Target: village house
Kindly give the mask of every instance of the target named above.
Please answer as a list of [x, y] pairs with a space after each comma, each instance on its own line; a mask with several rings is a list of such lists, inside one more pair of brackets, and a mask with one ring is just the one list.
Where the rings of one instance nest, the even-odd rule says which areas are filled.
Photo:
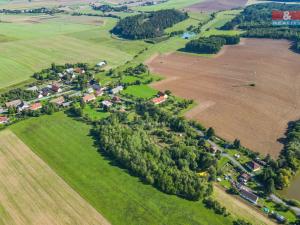
[[251, 178], [251, 176], [247, 173], [242, 173], [238, 178], [239, 181], [244, 184], [248, 182]]
[[113, 103], [107, 100], [103, 100], [105, 101], [102, 101], [102, 105], [105, 107], [109, 107], [108, 108], [112, 106], [113, 104]]
[[156, 97], [151, 100], [153, 104], [154, 103], [156, 105], [160, 104], [166, 101], [168, 97], [167, 95], [163, 95], [159, 97]]
[[14, 100], [9, 102], [6, 102], [5, 105], [7, 108], [13, 107], [17, 107], [22, 104], [22, 102], [19, 98], [18, 100]]
[[7, 109], [0, 107], [0, 114], [5, 113], [8, 111]]
[[246, 165], [252, 172], [256, 172], [260, 170], [261, 168], [261, 166], [257, 163], [253, 161], [251, 161], [246, 164]]
[[95, 83], [93, 85], [92, 83], [92, 88], [96, 91], [101, 89], [101, 86], [99, 84]]
[[44, 96], [42, 97], [46, 97], [49, 96], [51, 91], [50, 88], [46, 87], [44, 87], [43, 89], [42, 87], [41, 94]]
[[61, 96], [57, 98], [51, 100], [50, 103], [53, 103], [59, 106], [61, 106], [64, 102], [65, 100], [63, 96]]
[[66, 68], [66, 72], [69, 74], [73, 74], [74, 70], [73, 68], [68, 68], [67, 70]]
[[35, 103], [34, 103], [30, 105], [29, 110], [34, 111], [38, 110], [42, 108], [42, 104], [39, 102]]
[[78, 74], [84, 74], [85, 72], [86, 71], [78, 67], [73, 70], [73, 71]]
[[53, 83], [51, 87], [51, 90], [57, 93], [62, 92], [61, 85], [58, 83]]
[[116, 96], [115, 95], [112, 99], [113, 102], [116, 103], [121, 103], [121, 101], [120, 97]]
[[116, 94], [123, 90], [123, 86], [118, 86], [110, 90], [110, 93], [115, 95]]
[[92, 101], [96, 99], [96, 96], [93, 94], [89, 94], [82, 97], [82, 98], [85, 103], [91, 102]]
[[259, 199], [259, 197], [253, 193], [245, 189], [240, 189], [240, 196], [247, 200], [256, 205]]
[[94, 89], [92, 88], [88, 88], [87, 90], [87, 94], [88, 93], [90, 94], [94, 92]]
[[17, 108], [18, 112], [19, 112], [29, 109], [29, 104], [26, 102], [22, 101], [22, 103], [20, 105], [19, 104]]
[[212, 154], [216, 154], [219, 150], [217, 146], [213, 145], [209, 148], [209, 150]]
[[105, 93], [101, 90], [96, 90], [95, 92], [95, 96], [97, 97], [100, 96], [101, 96]]
[[5, 124], [9, 122], [9, 118], [5, 116], [0, 116], [0, 124]]
[[70, 102], [66, 102], [61, 105], [64, 107], [69, 107], [72, 103], [74, 101], [68, 101]]

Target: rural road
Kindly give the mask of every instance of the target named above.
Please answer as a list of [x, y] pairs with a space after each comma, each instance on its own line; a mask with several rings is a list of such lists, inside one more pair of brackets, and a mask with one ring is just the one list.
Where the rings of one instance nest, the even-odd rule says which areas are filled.
[[284, 201], [275, 195], [273, 194], [271, 194], [270, 197], [272, 200], [273, 201], [276, 203], [285, 205], [286, 206], [290, 207], [290, 209], [294, 211], [294, 213], [298, 216], [300, 216], [300, 208], [292, 206], [287, 205]]

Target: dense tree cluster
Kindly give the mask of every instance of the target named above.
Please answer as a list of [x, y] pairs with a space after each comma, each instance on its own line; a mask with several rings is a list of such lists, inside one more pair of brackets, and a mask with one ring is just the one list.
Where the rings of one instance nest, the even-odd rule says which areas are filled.
[[275, 3], [271, 3], [267, 4], [262, 4], [252, 5], [245, 8], [243, 12], [232, 20], [225, 24], [221, 29], [230, 30], [236, 28], [242, 29], [247, 31], [242, 35], [245, 37], [265, 38], [280, 39], [286, 39], [290, 40], [294, 42], [293, 47], [296, 51], [300, 51], [300, 28], [293, 26], [288, 27], [286, 26], [280, 26], [280, 27], [272, 25], [272, 10], [278, 10], [282, 11], [293, 10], [300, 10], [300, 6], [298, 5], [279, 4]]
[[110, 13], [99, 14], [95, 13], [86, 13], [78, 12], [74, 12], [70, 15], [75, 16], [86, 16], [101, 17], [107, 17], [119, 19], [121, 18], [120, 16]]
[[223, 35], [221, 36], [213, 36], [206, 38], [207, 37], [196, 39], [198, 40], [192, 40], [187, 43], [185, 47], [185, 50], [189, 52], [199, 53], [206, 54], [213, 54], [218, 53], [221, 49], [223, 45], [230, 45], [239, 43], [241, 37], [237, 36], [231, 36]]
[[28, 91], [20, 88], [16, 88], [9, 91], [0, 95], [0, 104], [2, 104], [7, 101], [15, 100], [16, 99], [20, 99], [24, 101], [27, 101], [32, 99], [36, 97], [37, 93], [36, 91]]
[[182, 21], [188, 18], [188, 14], [174, 9], [169, 9], [167, 10], [162, 10], [154, 12], [147, 13], [143, 13], [138, 15], [127, 17], [119, 21], [117, 25], [113, 28], [111, 32], [117, 35], [127, 39], [144, 39], [158, 37], [164, 35], [164, 29], [172, 26], [177, 23]]
[[268, 166], [264, 168], [260, 176], [260, 178], [264, 184], [266, 188], [265, 189], [267, 194], [273, 192], [275, 188], [278, 189], [282, 189], [288, 186], [293, 175], [299, 170], [300, 164], [300, 120], [295, 122], [290, 123], [288, 130], [286, 134], [286, 138], [284, 148], [281, 153], [277, 161], [270, 158], [272, 157], [267, 156], [266, 161], [268, 162]]
[[146, 73], [148, 71], [148, 67], [147, 66], [143, 64], [139, 64], [138, 66], [134, 67], [129, 67], [123, 72], [127, 75], [133, 76], [138, 75], [140, 75]]
[[221, 206], [221, 204], [215, 200], [214, 200], [211, 198], [207, 198], [203, 200], [203, 202], [207, 208], [214, 210], [215, 213], [218, 214], [226, 216], [228, 216], [228, 213], [225, 207], [223, 206]]
[[[199, 145], [199, 138], [197, 132], [184, 119], [176, 117], [162, 110], [150, 103], [143, 103], [136, 106], [137, 117], [133, 120], [129, 120], [126, 114], [114, 114], [109, 118], [100, 122], [96, 127], [94, 133], [99, 143], [100, 148], [122, 166], [126, 168], [134, 175], [140, 177], [143, 181], [152, 185], [164, 192], [170, 194], [174, 194], [190, 200], [197, 200], [210, 194], [213, 188], [208, 181], [211, 177], [201, 177], [195, 172], [202, 171], [210, 171], [210, 174], [215, 174], [216, 161], [214, 157], [205, 152], [202, 146]], [[178, 133], [186, 133], [186, 139], [178, 140]]]

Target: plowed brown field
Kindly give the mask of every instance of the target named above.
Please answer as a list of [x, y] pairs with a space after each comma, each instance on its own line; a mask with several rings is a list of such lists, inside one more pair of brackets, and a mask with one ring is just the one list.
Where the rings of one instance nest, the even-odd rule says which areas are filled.
[[227, 10], [246, 6], [247, 0], [206, 0], [188, 7], [187, 9], [191, 11], [200, 12], [209, 12], [223, 10]]
[[156, 57], [149, 64], [151, 71], [164, 75], [166, 79], [153, 85], [156, 89], [163, 90], [170, 89], [175, 95], [194, 100], [200, 104], [185, 115], [189, 118], [196, 119], [207, 127], [211, 126], [215, 128], [219, 136], [232, 141], [236, 138], [240, 139], [243, 145], [251, 149], [265, 154], [269, 153], [276, 157], [283, 147], [277, 140], [283, 136], [288, 122], [300, 118], [300, 55], [289, 50], [290, 45], [289, 41], [262, 39], [243, 39], [240, 45], [226, 46], [220, 54], [212, 58], [200, 57], [176, 53]]

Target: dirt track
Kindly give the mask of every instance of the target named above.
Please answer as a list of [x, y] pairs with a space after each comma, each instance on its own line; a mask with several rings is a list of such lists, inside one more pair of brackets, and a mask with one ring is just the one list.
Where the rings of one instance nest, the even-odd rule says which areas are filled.
[[[229, 46], [219, 55], [213, 58], [207, 58], [175, 53], [170, 55], [157, 57], [148, 64], [153, 72], [164, 75], [166, 79], [153, 85], [156, 89], [164, 90], [169, 89], [176, 95], [194, 100], [200, 104], [185, 115], [189, 118], [193, 118], [198, 120], [207, 127], [213, 126], [220, 136], [232, 141], [236, 138], [240, 139], [243, 145], [261, 153], [277, 156], [283, 147], [276, 139], [283, 137], [288, 122], [300, 118], [300, 74], [299, 70], [300, 60], [300, 55], [289, 50], [290, 42], [282, 40], [256, 39], [244, 39], [240, 45]], [[249, 84], [255, 84], [254, 88]]]
[[197, 12], [210, 12], [214, 11], [227, 10], [236, 8], [243, 7], [247, 4], [247, 0], [205, 0], [205, 1], [198, 3], [188, 7], [187, 9], [190, 11]]
[[6, 130], [0, 132], [0, 224], [15, 225], [85, 225], [111, 225], [103, 217], [73, 190], [59, 177], [15, 135], [10, 131]]

